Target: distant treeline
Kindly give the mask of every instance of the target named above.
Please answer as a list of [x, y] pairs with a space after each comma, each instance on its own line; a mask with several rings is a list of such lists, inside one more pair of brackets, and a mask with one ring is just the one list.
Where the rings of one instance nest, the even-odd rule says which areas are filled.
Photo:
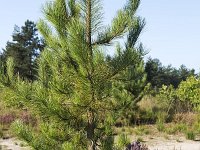
[[[8, 41], [5, 48], [1, 51], [0, 58], [1, 64], [5, 66], [6, 61], [8, 57], [12, 57], [14, 60], [15, 69], [15, 73], [19, 74], [20, 77], [25, 78], [29, 80], [33, 80], [36, 79], [37, 73], [36, 69], [37, 67], [37, 59], [40, 54], [40, 52], [44, 49], [45, 45], [44, 39], [38, 34], [38, 30], [35, 23], [32, 21], [28, 20], [24, 22], [26, 23], [22, 27], [16, 26], [14, 27], [14, 31], [12, 37], [12, 41]], [[155, 89], [161, 88], [163, 84], [164, 85], [172, 85], [176, 88], [177, 88], [181, 81], [185, 81], [189, 76], [197, 76], [194, 69], [190, 69], [185, 66], [186, 65], [181, 65], [178, 69], [174, 67], [171, 65], [166, 66], [162, 65], [162, 64], [159, 59], [155, 58], [148, 58], [145, 64], [144, 63], [145, 70], [146, 76], [147, 74], [147, 80], [146, 78], [147, 83], [151, 83], [151, 86]]]
[[168, 85], [166, 86], [172, 85], [176, 88], [177, 88], [181, 81], [185, 81], [189, 76], [197, 76], [197, 74], [195, 74], [195, 70], [193, 69], [188, 69], [185, 65], [181, 65], [178, 69], [170, 65], [166, 66], [162, 65], [162, 64], [159, 59], [155, 59], [149, 58], [146, 63], [145, 66], [145, 71], [147, 74], [147, 82], [150, 83], [151, 83], [152, 87], [156, 89], [157, 88], [161, 88], [163, 84], [164, 85]]

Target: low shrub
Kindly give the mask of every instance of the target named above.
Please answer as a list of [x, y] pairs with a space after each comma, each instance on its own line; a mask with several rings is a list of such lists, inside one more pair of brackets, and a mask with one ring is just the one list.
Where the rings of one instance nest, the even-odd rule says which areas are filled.
[[197, 122], [193, 125], [193, 129], [199, 134], [200, 134], [200, 123], [198, 122]]
[[179, 124], [172, 124], [165, 129], [166, 133], [169, 134], [186, 133], [184, 132], [186, 132], [188, 127], [187, 126], [186, 124], [181, 123]]
[[122, 135], [119, 135], [117, 142], [117, 147], [120, 149], [122, 149], [131, 142], [130, 141], [128, 138], [125, 134], [120, 134]]
[[137, 124], [154, 124], [156, 121], [157, 116], [157, 112], [159, 111], [157, 100], [155, 97], [149, 96], [145, 96], [138, 104], [138, 106], [139, 108], [134, 117], [132, 120], [132, 123]]
[[150, 133], [149, 129], [144, 126], [138, 126], [138, 127], [134, 129], [135, 134], [138, 135], [148, 135]]
[[3, 135], [3, 130], [1, 126], [0, 127], [0, 138], [2, 138], [4, 134]]
[[21, 120], [16, 120], [16, 121], [12, 123], [11, 128], [12, 132], [19, 137], [26, 140], [27, 142], [31, 142], [33, 138], [33, 135], [31, 133], [31, 128], [28, 127], [30, 126], [26, 126]]
[[190, 130], [189, 129], [186, 133], [186, 138], [190, 140], [195, 140], [196, 135], [194, 131]]
[[191, 126], [192, 125], [198, 120], [198, 114], [190, 112], [186, 113], [178, 113], [174, 115], [173, 122], [178, 123], [183, 123]]
[[0, 115], [0, 124], [1, 124], [5, 125], [10, 124], [16, 119], [16, 115], [12, 112], [8, 113], [7, 113]]
[[157, 115], [157, 119], [156, 124], [158, 131], [162, 132], [166, 129], [165, 128], [164, 124], [166, 120], [166, 116], [167, 116], [165, 113], [161, 112], [160, 111]]
[[33, 115], [26, 111], [24, 111], [20, 114], [19, 118], [22, 122], [28, 125], [30, 125], [35, 126], [37, 122], [37, 121], [36, 117], [33, 117]]
[[26, 110], [20, 110], [15, 108], [7, 107], [6, 106], [3, 102], [0, 102], [0, 124], [4, 127], [9, 128], [9, 127], [14, 121], [18, 119], [22, 121], [24, 123], [28, 125], [30, 125], [35, 126], [37, 123], [37, 118], [28, 111]]
[[164, 123], [162, 122], [156, 122], [156, 126], [159, 132], [163, 132], [165, 129]]

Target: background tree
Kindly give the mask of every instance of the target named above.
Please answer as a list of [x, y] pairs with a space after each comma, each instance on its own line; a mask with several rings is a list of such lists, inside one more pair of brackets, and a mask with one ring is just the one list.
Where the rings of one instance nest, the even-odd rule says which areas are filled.
[[[131, 99], [121, 111], [122, 112], [118, 121], [117, 125], [123, 126], [121, 125], [130, 125], [134, 119], [135, 115], [134, 115], [137, 110], [137, 105], [136, 105], [143, 97], [146, 94], [144, 88], [145, 90], [146, 82], [146, 75], [143, 58], [146, 54], [145, 50], [143, 48], [142, 44], [136, 45], [137, 38], [142, 30], [145, 24], [144, 20], [142, 20], [138, 22], [139, 23], [137, 28], [132, 29], [129, 33], [127, 39], [126, 47], [127, 51], [118, 51], [118, 54], [113, 57], [108, 57], [107, 61], [108, 60], [109, 64], [114, 70], [119, 67], [120, 63], [122, 65], [125, 63], [121, 61], [127, 61], [125, 60], [129, 57], [130, 53], [127, 49], [134, 49], [131, 53], [133, 56], [131, 65], [127, 67], [128, 68], [119, 72], [118, 73], [118, 77], [117, 77], [119, 85], [122, 87], [131, 95]], [[140, 31], [135, 31], [138, 30]]]
[[180, 84], [178, 89], [177, 90], [177, 94], [181, 102], [186, 105], [185, 109], [183, 111], [187, 112], [191, 112], [195, 110], [199, 111], [200, 109], [200, 82], [199, 78], [193, 77], [195, 76], [191, 76], [187, 78], [186, 81], [182, 81]]
[[172, 65], [164, 66], [163, 66], [159, 59], [155, 59], [149, 58], [146, 63], [145, 67], [145, 71], [147, 74], [147, 82], [151, 83], [152, 87], [155, 89], [161, 88], [163, 84], [164, 85], [168, 85], [166, 86], [173, 85], [173, 87], [177, 88], [181, 81], [185, 81], [189, 76], [196, 76], [195, 74], [195, 70], [193, 69], [189, 69], [185, 67], [187, 66], [181, 65], [179, 69], [177, 69], [171, 66]]
[[28, 20], [24, 23], [26, 24], [20, 28], [21, 27], [16, 26], [14, 27], [14, 31], [12, 36], [13, 40], [12, 42], [7, 42], [6, 48], [4, 49], [1, 57], [1, 61], [5, 64], [5, 63], [8, 58], [9, 57], [13, 57], [15, 66], [15, 73], [18, 73], [20, 76], [21, 77], [33, 80], [36, 73], [35, 68], [36, 67], [35, 64], [36, 64], [35, 60], [38, 56], [40, 51], [44, 48], [44, 43], [39, 37], [37, 32], [38, 32], [36, 25], [34, 22]]
[[186, 81], [187, 78], [191, 76], [196, 76], [195, 71], [194, 69], [188, 69], [185, 65], [181, 65], [178, 71], [179, 71], [180, 80], [182, 81]]
[[[40, 56], [38, 66], [38, 78], [35, 82], [24, 81], [19, 78], [17, 79], [13, 90], [9, 90], [7, 98], [11, 101], [18, 102], [27, 108], [39, 114], [41, 121], [37, 131], [33, 130], [29, 127], [25, 126], [18, 121], [14, 126], [14, 131], [36, 149], [44, 150], [51, 149], [64, 149], [68, 150], [81, 149], [85, 149], [94, 150], [98, 148], [105, 150], [115, 149], [114, 144], [113, 126], [124, 110], [140, 99], [139, 93], [143, 88], [145, 80], [143, 57], [143, 51], [141, 46], [136, 47], [136, 42], [144, 25], [144, 20], [135, 15], [140, 2], [139, 0], [129, 0], [123, 9], [119, 10], [116, 16], [113, 20], [110, 26], [103, 27], [101, 23], [102, 22], [101, 5], [100, 0], [83, 0], [79, 1], [71, 0], [56, 0], [46, 4], [43, 10], [46, 20], [40, 20], [38, 27], [45, 40], [47, 45]], [[116, 54], [108, 60], [106, 54], [103, 49], [105, 45], [111, 45], [113, 40], [116, 40], [128, 33], [128, 38], [125, 47], [118, 45]]]
[[162, 73], [162, 64], [159, 59], [155, 59], [149, 58], [146, 63], [145, 66], [145, 71], [147, 74], [147, 82], [151, 83], [152, 87], [160, 86], [159, 87], [163, 85], [160, 85], [159, 81], [158, 76], [160, 73], [161, 71]]

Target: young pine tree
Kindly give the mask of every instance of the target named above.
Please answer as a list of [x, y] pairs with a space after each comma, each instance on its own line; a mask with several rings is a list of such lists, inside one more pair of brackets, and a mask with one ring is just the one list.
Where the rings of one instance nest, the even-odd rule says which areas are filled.
[[[15, 132], [24, 139], [34, 148], [39, 150], [56, 149], [63, 149], [68, 150], [81, 149], [95, 150], [97, 149], [108, 150], [118, 148], [114, 145], [113, 126], [117, 118], [119, 118], [125, 108], [129, 107], [140, 99], [140, 92], [144, 86], [145, 80], [144, 68], [142, 59], [143, 51], [141, 46], [135, 47], [136, 43], [145, 21], [135, 15], [140, 2], [139, 0], [129, 0], [123, 9], [119, 10], [113, 20], [110, 26], [102, 26], [102, 8], [100, 0], [56, 0], [46, 4], [44, 10], [45, 20], [40, 20], [38, 24], [39, 30], [45, 39], [47, 45], [39, 58], [38, 79], [32, 83], [18, 79], [16, 82], [12, 96], [8, 96], [15, 102], [19, 102], [25, 107], [36, 112], [39, 116], [41, 120], [37, 132], [23, 125], [17, 121], [14, 126]], [[104, 48], [112, 44], [112, 41], [128, 34], [127, 41], [124, 47], [118, 45], [116, 55], [107, 58]]]

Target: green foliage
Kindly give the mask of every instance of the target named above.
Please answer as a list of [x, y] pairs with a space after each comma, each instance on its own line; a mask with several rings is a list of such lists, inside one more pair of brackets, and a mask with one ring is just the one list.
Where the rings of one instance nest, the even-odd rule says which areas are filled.
[[4, 134], [3, 135], [3, 130], [1, 124], [0, 127], [0, 138], [2, 138]]
[[[13, 73], [18, 74], [20, 77], [25, 78], [32, 80], [35, 79], [36, 71], [35, 69], [36, 65], [36, 61], [35, 61], [38, 56], [40, 51], [43, 50], [44, 46], [44, 42], [40, 39], [38, 35], [36, 26], [34, 22], [27, 20], [25, 23], [25, 25], [21, 27], [15, 26], [14, 31], [12, 36], [13, 40], [12, 42], [7, 42], [6, 48], [4, 49], [2, 54], [1, 57], [1, 63], [5, 65], [6, 61], [9, 57], [12, 57], [15, 64], [14, 71]], [[8, 70], [10, 69], [5, 69]]]
[[156, 124], [158, 131], [163, 132], [165, 128], [164, 123], [165, 122], [156, 122]]
[[157, 122], [160, 123], [165, 123], [166, 121], [166, 114], [162, 112], [161, 112], [157, 114]]
[[178, 123], [180, 124], [176, 124], [175, 129], [176, 131], [181, 132], [185, 132], [187, 129], [187, 125], [183, 123]]
[[6, 63], [7, 69], [7, 73], [9, 82], [12, 84], [11, 82], [13, 82], [14, 78], [14, 73], [13, 75], [14, 71], [14, 65], [13, 58], [9, 57]]
[[162, 112], [159, 112], [157, 115], [156, 125], [158, 130], [159, 131], [163, 132], [165, 128], [164, 124], [166, 121], [166, 113]]
[[192, 130], [188, 130], [186, 133], [186, 138], [190, 140], [195, 140], [196, 136], [195, 132]]
[[[80, 149], [81, 150], [81, 148], [79, 148], [75, 145], [73, 144], [75, 143], [66, 142], [62, 145], [62, 149], [65, 150], [72, 150], [76, 149], [79, 150]], [[83, 150], [84, 150], [84, 149], [83, 148]]]
[[200, 108], [199, 106], [200, 102], [200, 81], [199, 79], [194, 77], [195, 76], [192, 76], [190, 77], [186, 79], [188, 80], [181, 82], [177, 91], [178, 96], [181, 101], [183, 101], [183, 102], [188, 104], [188, 111], [192, 111], [190, 110], [193, 109], [193, 108], [199, 110]]
[[[13, 75], [14, 71], [14, 65], [13, 58], [9, 57], [6, 62], [5, 66], [1, 65], [3, 66], [0, 66], [0, 87], [1, 89], [5, 87], [6, 86], [13, 86], [15, 82], [14, 73]], [[8, 68], [6, 69], [6, 71], [4, 67]]]
[[61, 136], [58, 129], [55, 129], [55, 125], [54, 127], [50, 127], [46, 125], [48, 124], [40, 124], [40, 126], [38, 126], [37, 130], [41, 131], [39, 132], [34, 132], [32, 131], [36, 129], [34, 129], [30, 126], [26, 125], [20, 120], [17, 120], [11, 125], [11, 129], [13, 133], [21, 139], [27, 141], [30, 146], [34, 147], [34, 149], [38, 150], [42, 150], [53, 149], [53, 150], [57, 149], [61, 149], [61, 143], [55, 139], [58, 138], [62, 138], [64, 137], [58, 137], [58, 134]]
[[159, 94], [157, 94], [158, 99], [160, 99], [160, 102], [158, 103], [162, 104], [162, 107], [161, 107], [167, 114], [169, 118], [172, 118], [174, 113], [182, 113], [195, 111], [199, 109], [200, 95], [200, 84], [199, 79], [193, 76], [189, 77], [188, 77], [186, 81], [182, 81], [177, 89], [175, 89], [170, 85], [171, 86], [167, 86], [163, 85], [162, 88], [159, 89]]
[[177, 69], [171, 66], [172, 65], [164, 66], [163, 66], [159, 59], [155, 59], [149, 58], [146, 63], [145, 66], [145, 71], [147, 74], [147, 81], [151, 83], [152, 87], [157, 90], [157, 89], [162, 87], [162, 85], [168, 85], [166, 86], [173, 85], [173, 87], [177, 88], [181, 81], [185, 81], [187, 77], [191, 76], [195, 76], [195, 70], [193, 69], [189, 69], [185, 67], [187, 66], [181, 65], [179, 69]]
[[110, 136], [102, 140], [102, 150], [110, 150], [114, 148], [113, 144], [114, 146], [114, 137], [112, 136]]
[[159, 89], [159, 94], [157, 96], [160, 101], [161, 104], [162, 102], [162, 106], [161, 106], [164, 112], [166, 112], [169, 117], [171, 111], [174, 109], [177, 98], [176, 90], [174, 89], [172, 85], [168, 86], [163, 85], [162, 88]]
[[198, 122], [197, 122], [193, 125], [194, 131], [196, 131], [197, 134], [200, 134], [200, 123]]
[[136, 112], [135, 111], [135, 116], [133, 122], [136, 124], [151, 124], [156, 122], [158, 114], [161, 110], [160, 108], [160, 104], [158, 100], [154, 97], [150, 95], [145, 95], [147, 96], [144, 96], [142, 100], [138, 103], [138, 108]]
[[176, 123], [178, 124], [173, 124], [169, 126], [165, 129], [165, 132], [169, 134], [174, 134], [174, 135], [178, 133], [186, 133], [188, 129], [188, 128], [187, 124], [181, 123]]
[[117, 141], [117, 146], [119, 149], [123, 149], [124, 147], [130, 143], [130, 141], [126, 135], [124, 134], [120, 134]]
[[136, 127], [134, 131], [136, 135], [141, 135], [139, 136], [143, 135], [146, 135], [150, 133], [150, 132], [147, 127], [143, 126], [140, 126]]
[[33, 138], [33, 135], [31, 133], [31, 129], [29, 128], [25, 125], [24, 125], [22, 121], [18, 120], [16, 120], [11, 126], [11, 128], [14, 134], [18, 135], [20, 138], [24, 139], [28, 142], [31, 142]]
[[[42, 150], [53, 149], [86, 149], [94, 150], [98, 148], [103, 149], [112, 149], [114, 146], [113, 126], [118, 118], [123, 114], [125, 110], [132, 110], [136, 104], [141, 99], [144, 94], [142, 92], [145, 86], [146, 76], [144, 72], [144, 66], [143, 57], [145, 53], [141, 45], [137, 46], [136, 43], [140, 33], [145, 25], [144, 20], [139, 17], [135, 14], [140, 2], [139, 0], [129, 0], [125, 7], [119, 11], [110, 26], [101, 28], [101, 9], [100, 0], [86, 0], [81, 1], [69, 0], [56, 0], [46, 4], [43, 9], [46, 20], [39, 20], [38, 28], [45, 39], [47, 45], [38, 60], [38, 78], [33, 82], [23, 80], [19, 77], [15, 80], [13, 88], [8, 88], [9, 93], [6, 99], [14, 105], [20, 106], [35, 112], [40, 116], [41, 121], [37, 131], [28, 128], [20, 123], [13, 125], [16, 130], [17, 134], [27, 141], [33, 148]], [[114, 39], [116, 40], [125, 34], [128, 35], [127, 41], [125, 47], [117, 45], [117, 53], [113, 56], [107, 56], [103, 49], [105, 45], [110, 45]], [[126, 143], [126, 138], [123, 138], [120, 146]]]

